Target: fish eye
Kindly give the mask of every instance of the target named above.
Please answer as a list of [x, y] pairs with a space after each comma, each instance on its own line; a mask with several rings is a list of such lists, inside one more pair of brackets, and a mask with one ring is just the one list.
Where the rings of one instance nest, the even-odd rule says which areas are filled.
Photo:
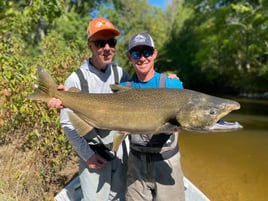
[[216, 114], [215, 110], [210, 110], [210, 115], [212, 115]]

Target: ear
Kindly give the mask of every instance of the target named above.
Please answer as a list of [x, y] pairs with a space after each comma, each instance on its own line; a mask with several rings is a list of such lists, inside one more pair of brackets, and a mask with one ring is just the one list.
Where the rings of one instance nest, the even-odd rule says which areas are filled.
[[88, 41], [87, 44], [89, 49], [92, 51], [92, 44], [93, 46], [92, 42]]
[[131, 57], [129, 52], [127, 52], [127, 56], [129, 61], [131, 61]]
[[154, 59], [158, 56], [158, 50], [156, 49], [154, 49], [154, 51], [153, 55]]

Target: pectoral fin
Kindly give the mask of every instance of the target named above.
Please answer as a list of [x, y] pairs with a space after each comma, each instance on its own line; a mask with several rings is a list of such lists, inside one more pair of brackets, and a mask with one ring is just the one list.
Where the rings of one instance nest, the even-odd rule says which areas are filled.
[[83, 136], [85, 135], [93, 129], [94, 128], [82, 119], [76, 114], [73, 112], [68, 112], [69, 117], [70, 121], [72, 124], [74, 128], [75, 128], [79, 135]]
[[113, 144], [112, 151], [115, 152], [117, 151], [120, 145], [126, 137], [128, 134], [123, 132], [119, 132], [115, 134]]
[[167, 133], [172, 132], [173, 129], [177, 127], [177, 126], [168, 122], [166, 123], [159, 128], [157, 129], [155, 133], [163, 133], [161, 132]]

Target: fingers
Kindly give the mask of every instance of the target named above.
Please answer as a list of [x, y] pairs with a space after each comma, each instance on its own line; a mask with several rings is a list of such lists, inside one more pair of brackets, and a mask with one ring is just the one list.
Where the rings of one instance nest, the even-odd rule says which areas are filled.
[[[62, 104], [62, 101], [59, 99], [55, 98], [51, 98], [48, 102], [47, 105], [52, 108], [55, 108], [60, 109], [64, 108]], [[58, 91], [66, 91], [68, 90], [65, 86], [61, 84], [61, 86], [60, 84], [57, 88]]]
[[57, 88], [58, 91], [68, 91], [68, 90], [64, 85], [60, 84]]
[[175, 74], [168, 74], [168, 78], [173, 79], [178, 79], [179, 81], [179, 77]]
[[47, 105], [52, 108], [62, 109], [63, 108], [62, 101], [59, 99], [56, 98], [52, 98], [48, 101]]
[[181, 128], [177, 127], [175, 127], [172, 131], [172, 133], [179, 133], [181, 130]]

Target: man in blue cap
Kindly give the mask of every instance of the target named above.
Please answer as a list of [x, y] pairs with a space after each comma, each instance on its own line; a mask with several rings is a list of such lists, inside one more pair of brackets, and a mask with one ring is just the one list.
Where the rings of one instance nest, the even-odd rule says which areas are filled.
[[[181, 168], [179, 148], [178, 147], [178, 136], [179, 130], [175, 130], [168, 133], [160, 133], [157, 135], [151, 135], [133, 134], [129, 135], [130, 145], [130, 150], [128, 163], [127, 184], [127, 188], [126, 201], [165, 201], [169, 200], [176, 201], [184, 201], [185, 199], [183, 177], [183, 173]], [[122, 83], [122, 85], [131, 86], [134, 88], [183, 88], [182, 82], [178, 79], [171, 79], [165, 74], [161, 74], [155, 71], [154, 66], [155, 59], [157, 58], [158, 52], [154, 44], [152, 37], [147, 33], [138, 33], [131, 37], [129, 41], [128, 58], [135, 70], [135, 74], [133, 77], [131, 82]]]

